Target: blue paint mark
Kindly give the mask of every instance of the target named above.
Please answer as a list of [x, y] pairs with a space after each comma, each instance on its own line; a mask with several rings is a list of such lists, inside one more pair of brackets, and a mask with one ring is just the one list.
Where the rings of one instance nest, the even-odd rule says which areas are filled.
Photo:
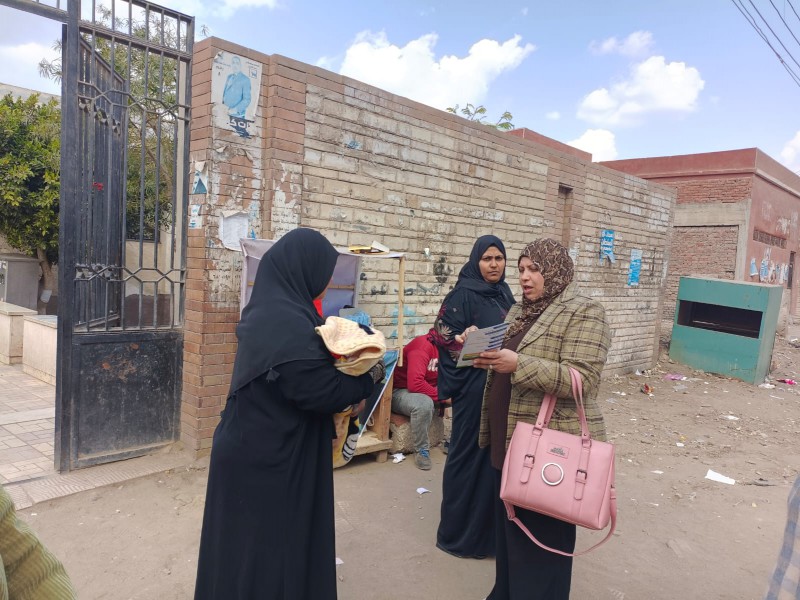
[[348, 141], [345, 145], [347, 148], [355, 150], [361, 150], [362, 146], [363, 145], [359, 142], [353, 139], [353, 140]]
[[[416, 316], [416, 309], [410, 306], [404, 305], [403, 313], [404, 317], [411, 316]], [[397, 318], [399, 312], [397, 307], [394, 307], [390, 313], [390, 316]]]
[[[426, 317], [410, 317], [408, 318], [404, 318], [404, 326], [417, 325], [422, 324], [426, 322]], [[398, 324], [398, 317], [393, 317], [390, 321], [391, 324], [396, 325]]]

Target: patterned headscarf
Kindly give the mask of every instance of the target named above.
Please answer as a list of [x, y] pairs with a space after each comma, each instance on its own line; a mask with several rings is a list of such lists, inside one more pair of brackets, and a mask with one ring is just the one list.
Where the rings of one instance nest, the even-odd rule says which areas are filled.
[[523, 297], [520, 314], [511, 325], [506, 334], [506, 341], [533, 324], [559, 294], [561, 294], [572, 281], [574, 276], [574, 264], [566, 248], [556, 240], [550, 239], [539, 239], [527, 245], [521, 253], [518, 262], [524, 257], [529, 258], [538, 269], [544, 280], [544, 288], [542, 296], [535, 300], [529, 300]]

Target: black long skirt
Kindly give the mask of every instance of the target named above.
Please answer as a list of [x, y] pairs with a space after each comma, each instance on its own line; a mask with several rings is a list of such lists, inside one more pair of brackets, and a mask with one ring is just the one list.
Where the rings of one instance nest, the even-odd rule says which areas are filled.
[[453, 419], [449, 450], [443, 473], [441, 515], [437, 535], [437, 548], [461, 558], [482, 558], [495, 556], [495, 531], [493, 471], [488, 450], [479, 448], [478, 441], [482, 395], [482, 386], [478, 393], [453, 398]]
[[[531, 541], [515, 523], [508, 520], [505, 507], [499, 496], [502, 472], [493, 468], [495, 496], [494, 508], [495, 512], [497, 537], [496, 574], [495, 585], [487, 600], [569, 600], [573, 559], [544, 550]], [[544, 544], [565, 552], [574, 552], [576, 537], [576, 525], [530, 511], [517, 508], [515, 514], [538, 540]]]

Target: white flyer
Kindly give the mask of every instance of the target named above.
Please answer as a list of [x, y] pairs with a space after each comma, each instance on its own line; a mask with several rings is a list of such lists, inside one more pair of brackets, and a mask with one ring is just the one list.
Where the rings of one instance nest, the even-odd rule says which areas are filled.
[[479, 357], [482, 352], [496, 350], [501, 347], [504, 336], [509, 324], [504, 322], [493, 326], [473, 331], [469, 333], [461, 351], [456, 367], [471, 367], [474, 359]]

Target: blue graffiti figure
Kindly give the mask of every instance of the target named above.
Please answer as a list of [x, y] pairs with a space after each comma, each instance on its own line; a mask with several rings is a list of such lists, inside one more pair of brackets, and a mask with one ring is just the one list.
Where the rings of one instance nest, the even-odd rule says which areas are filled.
[[223, 103], [229, 108], [229, 115], [237, 117], [244, 117], [245, 112], [251, 101], [251, 83], [249, 78], [245, 74], [241, 72], [241, 59], [237, 56], [233, 56], [231, 60], [231, 68], [232, 72], [227, 78], [223, 93]]

